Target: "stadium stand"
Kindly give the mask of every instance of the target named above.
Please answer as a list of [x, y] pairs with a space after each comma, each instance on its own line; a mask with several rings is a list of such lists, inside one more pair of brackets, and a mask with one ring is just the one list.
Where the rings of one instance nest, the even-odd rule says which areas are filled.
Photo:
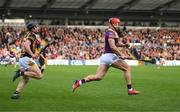
[[[104, 52], [102, 47], [104, 43], [104, 33], [107, 23], [108, 18], [113, 16], [118, 17], [121, 19], [123, 25], [128, 26], [135, 26], [131, 28], [128, 28], [125, 34], [126, 39], [123, 41], [128, 41], [131, 45], [131, 53], [138, 59], [150, 59], [162, 57], [162, 55], [168, 60], [180, 60], [180, 31], [179, 33], [180, 21], [179, 15], [180, 7], [180, 0], [109, 0], [68, 0], [70, 1], [62, 0], [3, 0], [0, 4], [0, 31], [1, 29], [0, 36], [0, 59], [11, 53], [9, 47], [13, 48], [12, 47], [14, 43], [19, 53], [21, 50], [21, 42], [26, 30], [24, 26], [27, 23], [32, 22], [37, 24], [42, 25], [41, 30], [41, 35], [44, 39], [47, 35], [47, 37], [52, 38], [56, 38], [56, 32], [59, 27], [63, 27], [65, 33], [63, 36], [64, 38], [58, 40], [58, 43], [51, 45], [48, 49], [47, 55], [49, 59], [75, 59], [79, 60], [92, 59], [98, 59], [100, 55]], [[8, 19], [16, 19], [13, 23]], [[123, 51], [128, 55], [130, 55], [127, 51]], [[154, 26], [154, 28], [150, 27]], [[17, 20], [22, 19], [24, 20]]]
[[[78, 60], [93, 59], [98, 59], [100, 56], [104, 51], [103, 47], [104, 43], [104, 35], [103, 35], [105, 30], [103, 29], [98, 28], [92, 29], [80, 27], [72, 27], [67, 28], [65, 27], [63, 28], [64, 32], [63, 38], [59, 39], [58, 38], [58, 43], [51, 45], [48, 49], [47, 53], [48, 59], [68, 59], [72, 60], [74, 59]], [[123, 41], [126, 41], [131, 44], [131, 53], [133, 53], [136, 58], [141, 59], [149, 59], [158, 58], [161, 56], [168, 60], [180, 60], [180, 35], [179, 30], [157, 29], [128, 29], [127, 31], [126, 29], [125, 40]], [[18, 51], [20, 51], [21, 42], [26, 31], [25, 28], [18, 29], [14, 29], [13, 27], [8, 26], [6, 27], [2, 27], [1, 30], [0, 37], [1, 47], [0, 52], [2, 52], [0, 58], [1, 58], [5, 55], [9, 54], [8, 47], [15, 44]], [[41, 34], [42, 38], [48, 37], [51, 38], [56, 38], [56, 31], [60, 28], [58, 27], [41, 27]]]

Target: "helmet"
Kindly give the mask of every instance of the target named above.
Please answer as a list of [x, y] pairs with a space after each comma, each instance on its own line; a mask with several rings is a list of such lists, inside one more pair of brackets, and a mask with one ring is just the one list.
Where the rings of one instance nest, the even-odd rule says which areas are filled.
[[110, 24], [113, 24], [120, 23], [120, 19], [118, 18], [110, 18], [109, 21]]
[[123, 37], [121, 36], [122, 34], [121, 30], [120, 32], [119, 22], [120, 24], [120, 19], [118, 18], [111, 18], [110, 17], [109, 22], [118, 35], [119, 37]]
[[30, 32], [35, 26], [36, 28], [36, 25], [32, 23], [30, 23], [27, 25], [27, 28]]

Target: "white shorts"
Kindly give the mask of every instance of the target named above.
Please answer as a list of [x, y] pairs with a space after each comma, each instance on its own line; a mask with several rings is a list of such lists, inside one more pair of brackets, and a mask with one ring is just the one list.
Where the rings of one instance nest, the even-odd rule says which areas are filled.
[[116, 54], [112, 53], [107, 53], [103, 54], [100, 58], [100, 64], [112, 65], [112, 64], [118, 60], [120, 60], [118, 56]]
[[34, 65], [37, 66], [36, 62], [31, 58], [27, 57], [23, 57], [19, 59], [19, 60], [20, 69], [27, 69], [32, 66]]

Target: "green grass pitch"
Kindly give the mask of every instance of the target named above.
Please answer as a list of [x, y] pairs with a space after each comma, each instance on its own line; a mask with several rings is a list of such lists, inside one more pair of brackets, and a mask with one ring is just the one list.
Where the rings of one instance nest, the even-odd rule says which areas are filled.
[[96, 82], [91, 82], [83, 85], [74, 93], [71, 92], [71, 88], [74, 80], [83, 78], [88, 74], [92, 74], [96, 72], [97, 66], [48, 66], [44, 74], [43, 79], [39, 80], [31, 79], [24, 91], [23, 91], [19, 100], [14, 100], [10, 99], [11, 94], [13, 93], [20, 79], [20, 78], [13, 83], [12, 80], [12, 75], [14, 70], [12, 66], [5, 67], [0, 65], [0, 111], [139, 111], [180, 111], [180, 66], [176, 67], [162, 67], [158, 69], [154, 66], [146, 66], [132, 67], [132, 71], [133, 87], [138, 90], [142, 92], [139, 96], [128, 96], [125, 81], [123, 76], [123, 72], [119, 70], [111, 68], [106, 75], [102, 81]]

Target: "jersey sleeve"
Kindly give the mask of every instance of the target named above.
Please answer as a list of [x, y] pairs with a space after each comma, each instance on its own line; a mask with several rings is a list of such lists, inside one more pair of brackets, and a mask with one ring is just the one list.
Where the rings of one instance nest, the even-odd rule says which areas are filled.
[[115, 38], [115, 36], [114, 32], [110, 31], [108, 31], [107, 34], [108, 39], [111, 38]]

